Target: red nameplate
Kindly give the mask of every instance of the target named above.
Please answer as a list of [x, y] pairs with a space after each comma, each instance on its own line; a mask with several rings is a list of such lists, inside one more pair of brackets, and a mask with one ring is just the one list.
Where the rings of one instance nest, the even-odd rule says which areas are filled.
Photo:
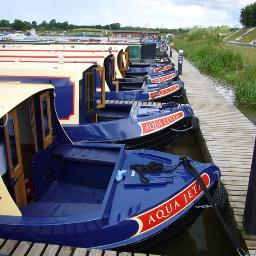
[[137, 123], [140, 125], [141, 129], [141, 135], [139, 136], [146, 135], [153, 133], [153, 132], [161, 130], [177, 122], [182, 119], [185, 115], [183, 111], [178, 111], [178, 112], [170, 114], [171, 115], [163, 116], [163, 117]]
[[[137, 232], [134, 236], [136, 236], [152, 229], [172, 218], [183, 210], [196, 200], [202, 193], [202, 189], [197, 181], [196, 180], [178, 194], [171, 198], [167, 201], [156, 207], [152, 209], [133, 218], [138, 224], [139, 228]], [[202, 173], [201, 177], [206, 187], [210, 186], [210, 176], [206, 173]]]

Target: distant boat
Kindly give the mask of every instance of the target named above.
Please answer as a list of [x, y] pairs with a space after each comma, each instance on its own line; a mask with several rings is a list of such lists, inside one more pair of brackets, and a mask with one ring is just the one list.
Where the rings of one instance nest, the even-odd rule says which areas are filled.
[[2, 39], [6, 40], [15, 41], [34, 41], [38, 40], [38, 36], [36, 35], [31, 35], [33, 34], [26, 35], [23, 33], [11, 33], [7, 35]]

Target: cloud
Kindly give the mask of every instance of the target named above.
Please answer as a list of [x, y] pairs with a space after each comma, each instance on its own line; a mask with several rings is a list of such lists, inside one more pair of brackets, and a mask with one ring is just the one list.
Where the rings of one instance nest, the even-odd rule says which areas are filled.
[[131, 0], [121, 0], [117, 1], [111, 0], [92, 1], [84, 0], [46, 0], [42, 1], [22, 0], [14, 0], [1, 2], [1, 8], [9, 11], [2, 13], [1, 19], [8, 19], [12, 20], [16, 18], [30, 21], [35, 20], [39, 22], [46, 20], [56, 19], [58, 21], [67, 21], [74, 24], [94, 25], [99, 24], [108, 24], [114, 22], [119, 22], [123, 25], [176, 28], [183, 27], [191, 27], [195, 25], [206, 26], [214, 26], [226, 24], [232, 26], [239, 24], [240, 9], [246, 5], [255, 1], [251, 0], [214, 0], [210, 1], [206, 0]]

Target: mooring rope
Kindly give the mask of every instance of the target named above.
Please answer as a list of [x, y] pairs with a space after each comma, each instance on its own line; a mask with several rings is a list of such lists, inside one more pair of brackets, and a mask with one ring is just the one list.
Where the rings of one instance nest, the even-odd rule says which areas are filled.
[[184, 167], [197, 181], [201, 187], [207, 199], [218, 218], [220, 222], [223, 226], [236, 251], [239, 256], [249, 256], [249, 252], [242, 248], [242, 246], [238, 238], [234, 235], [232, 231], [226, 222], [224, 218], [219, 210], [217, 205], [214, 203], [213, 199], [205, 185], [200, 175], [195, 168], [191, 163], [191, 159], [190, 161], [187, 157], [180, 157], [180, 162]]

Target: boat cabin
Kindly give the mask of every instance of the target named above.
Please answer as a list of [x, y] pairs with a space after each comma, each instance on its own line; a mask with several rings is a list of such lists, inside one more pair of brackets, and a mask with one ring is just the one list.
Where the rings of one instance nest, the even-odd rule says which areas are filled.
[[83, 63], [94, 63], [103, 66], [106, 57], [114, 57], [115, 61], [113, 63], [116, 77], [121, 78], [125, 76], [125, 72], [128, 67], [129, 63], [129, 49], [128, 45], [86, 45], [82, 44], [78, 45], [70, 44], [60, 44], [38, 45], [19, 44], [17, 45], [8, 44], [0, 46], [0, 61], [3, 62], [49, 62], [72, 63], [76, 62]]
[[[64, 217], [82, 214], [89, 219], [102, 218], [103, 212], [102, 208], [106, 207], [105, 195], [110, 193], [110, 189], [115, 177], [114, 171], [124, 148], [122, 145], [90, 144], [79, 146], [74, 146], [58, 122], [54, 104], [54, 87], [50, 84], [11, 82], [0, 82], [0, 89], [0, 195], [0, 237], [23, 239], [27, 235], [33, 233], [34, 223], [38, 226], [44, 226], [46, 218], [48, 223], [56, 225], [59, 221], [58, 217]], [[12, 224], [20, 226], [19, 232], [13, 232]], [[32, 240], [41, 235], [39, 231], [35, 237], [26, 238]], [[10, 220], [10, 216], [17, 217], [22, 216], [26, 219], [15, 218]]]
[[16, 81], [34, 83], [54, 84], [56, 95], [56, 105], [59, 121], [60, 119], [61, 124], [77, 124], [92, 121], [97, 121], [97, 112], [101, 110], [103, 111], [105, 107], [105, 75], [104, 68], [93, 64], [69, 63], [62, 64], [56, 63], [37, 63], [36, 65], [33, 63], [25, 63], [21, 62], [15, 63], [0, 63], [0, 81]]

